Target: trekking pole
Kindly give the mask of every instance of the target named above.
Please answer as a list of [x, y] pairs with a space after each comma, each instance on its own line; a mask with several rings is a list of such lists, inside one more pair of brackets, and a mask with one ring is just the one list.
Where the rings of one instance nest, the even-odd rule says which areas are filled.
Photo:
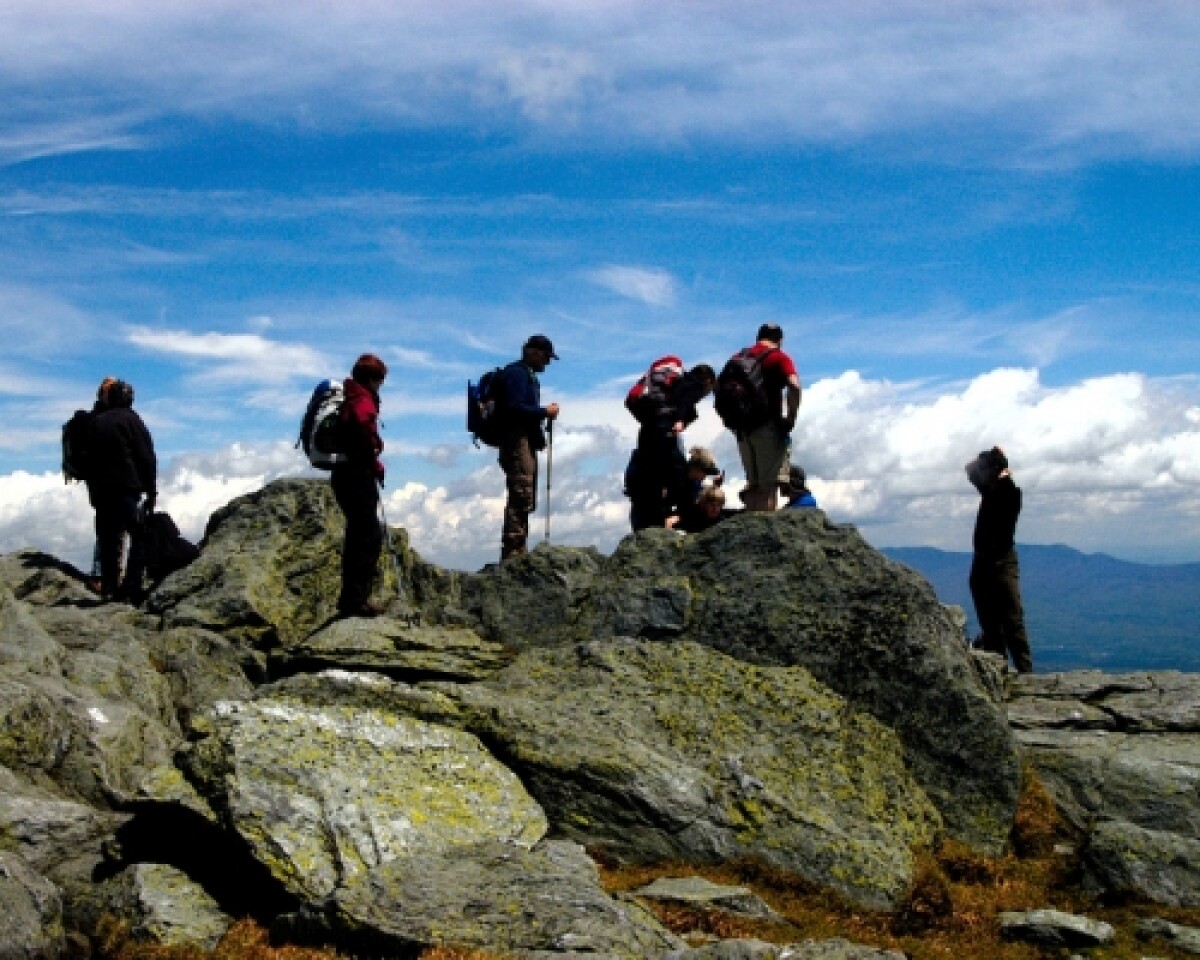
[[546, 499], [545, 542], [549, 543], [550, 539], [551, 507], [552, 474], [553, 466], [553, 419], [547, 422], [547, 465], [546, 488]]
[[406, 600], [400, 564], [391, 533], [383, 500], [381, 484], [380, 486], [379, 506], [387, 549], [392, 561], [393, 571], [395, 576], [398, 599], [402, 606], [410, 606], [410, 612], [402, 618], [413, 624], [418, 624], [421, 616], [416, 610], [411, 610], [411, 606]]

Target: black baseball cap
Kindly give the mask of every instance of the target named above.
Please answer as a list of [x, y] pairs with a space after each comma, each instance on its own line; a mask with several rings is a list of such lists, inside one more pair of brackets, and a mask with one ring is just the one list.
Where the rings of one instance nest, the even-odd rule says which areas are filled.
[[550, 359], [559, 359], [558, 355], [554, 352], [553, 344], [549, 338], [541, 334], [537, 334], [530, 337], [525, 344], [525, 348], [534, 348], [545, 352]]

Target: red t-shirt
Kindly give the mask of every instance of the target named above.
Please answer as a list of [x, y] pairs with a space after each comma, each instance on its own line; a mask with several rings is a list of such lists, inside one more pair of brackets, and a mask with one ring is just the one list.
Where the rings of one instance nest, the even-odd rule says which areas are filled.
[[762, 361], [762, 367], [764, 375], [764, 385], [773, 415], [777, 418], [783, 418], [783, 393], [791, 376], [799, 376], [792, 358], [781, 349], [758, 343], [748, 349], [752, 356], [758, 357], [770, 351]]

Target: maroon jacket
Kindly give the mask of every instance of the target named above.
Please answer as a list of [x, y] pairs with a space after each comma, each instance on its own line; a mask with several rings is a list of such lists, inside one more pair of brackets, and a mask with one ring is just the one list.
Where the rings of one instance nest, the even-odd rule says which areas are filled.
[[364, 470], [382, 482], [384, 475], [384, 465], [378, 458], [385, 446], [378, 432], [378, 422], [380, 403], [378, 395], [354, 379], [349, 378], [344, 381], [345, 400], [340, 412], [340, 421], [342, 432], [342, 448], [349, 458], [345, 468]]

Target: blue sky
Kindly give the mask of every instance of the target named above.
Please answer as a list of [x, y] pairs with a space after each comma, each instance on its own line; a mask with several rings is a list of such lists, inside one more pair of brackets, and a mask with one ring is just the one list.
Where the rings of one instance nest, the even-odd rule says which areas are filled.
[[[1027, 498], [1019, 537], [1151, 561], [1200, 561], [1200, 111], [1200, 7], [1190, 3], [640, 3], [303, 3], [249, 13], [238, 3], [105, 4], [9, 0], [0, 11], [0, 334], [0, 551], [31, 544], [80, 562], [90, 553], [90, 510], [58, 474], [58, 428], [109, 373], [132, 381], [161, 456], [163, 503], [193, 536], [228, 498], [305, 467], [291, 445], [308, 390], [370, 349], [392, 366], [384, 398], [389, 519], [406, 526], [421, 553], [450, 565], [476, 567], [496, 554], [503, 482], [489, 452], [472, 449], [462, 428], [465, 380], [514, 356], [529, 333], [550, 334], [562, 358], [544, 376], [544, 395], [563, 404], [555, 449], [554, 540], [611, 549], [628, 528], [618, 478], [635, 432], [620, 400], [635, 375], [666, 351], [718, 366], [768, 319], [782, 325], [806, 388], [795, 444], [823, 508], [879, 544], [968, 549], [976, 500], [960, 468], [982, 446], [1005, 445]], [[690, 432], [741, 479], [732, 440], [708, 411]]]

